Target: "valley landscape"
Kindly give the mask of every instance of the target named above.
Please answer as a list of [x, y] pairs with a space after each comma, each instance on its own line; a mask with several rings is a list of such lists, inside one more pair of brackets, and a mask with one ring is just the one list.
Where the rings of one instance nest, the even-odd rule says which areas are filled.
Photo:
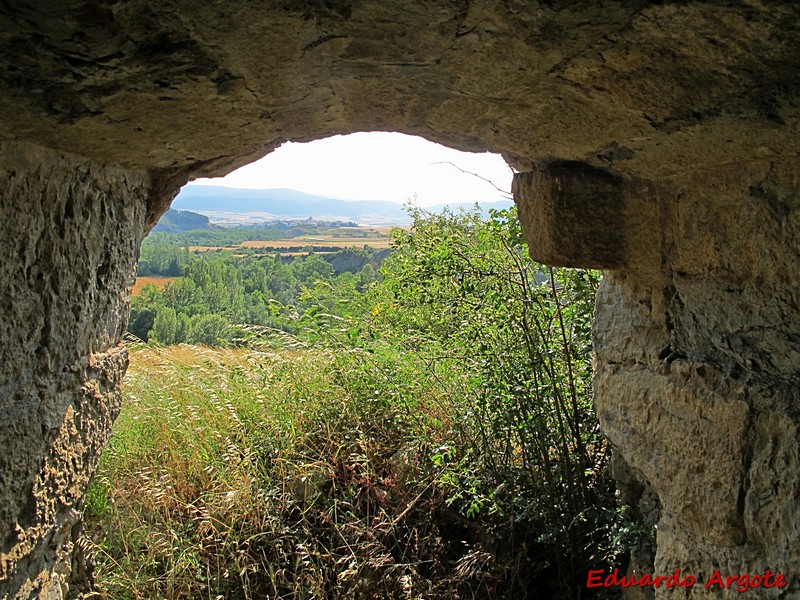
[[589, 332], [599, 272], [547, 268], [530, 260], [514, 209], [428, 212], [409, 206], [406, 226], [368, 226], [306, 218], [224, 227], [197, 213], [171, 210], [143, 245], [126, 340], [131, 355], [122, 411], [87, 498], [87, 518], [99, 587], [110, 597], [339, 598], [524, 597], [529, 589], [547, 590], [553, 599], [584, 594], [584, 565], [617, 565], [636, 536], [627, 535], [606, 465], [608, 447], [601, 438], [591, 406], [591, 349]]
[[[610, 598], [796, 597], [799, 579], [800, 402], [800, 2], [152, 2], [3, 2], [0, 85], [0, 314], [0, 597], [204, 600]], [[271, 158], [269, 185], [364, 201], [466, 199], [468, 191], [446, 183], [427, 193], [409, 174], [420, 169], [436, 178], [459, 163], [390, 137], [393, 131], [470, 153], [494, 152], [520, 212], [414, 214], [385, 249], [301, 247], [296, 254], [245, 248], [242, 243], [321, 237], [321, 227], [402, 225], [393, 206], [316, 205], [316, 199], [255, 204], [237, 207], [235, 198], [170, 218], [142, 244], [181, 186], [228, 174], [225, 185], [260, 186], [254, 161]], [[357, 153], [350, 134], [385, 140], [379, 150]], [[170, 278], [129, 295], [137, 260], [140, 276]], [[336, 150], [303, 157], [293, 151], [318, 142]], [[412, 148], [412, 166], [387, 146]]]

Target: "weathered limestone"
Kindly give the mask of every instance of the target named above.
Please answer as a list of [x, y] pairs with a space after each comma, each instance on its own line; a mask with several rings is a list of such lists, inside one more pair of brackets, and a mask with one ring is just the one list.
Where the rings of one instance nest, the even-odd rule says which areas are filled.
[[627, 180], [604, 169], [577, 161], [558, 161], [547, 163], [535, 171], [517, 174], [514, 179], [513, 190], [521, 222], [527, 234], [530, 251], [541, 262], [553, 265], [613, 269], [625, 267], [629, 270], [643, 268], [651, 269], [658, 265], [660, 253], [660, 229], [658, 203], [654, 201], [652, 186], [639, 180]]
[[306, 0], [271, 4], [213, 0], [98, 2], [87, 0], [41, 0], [0, 10], [0, 132], [116, 165], [165, 169], [185, 177], [225, 171], [262, 156], [287, 139], [306, 139], [359, 130], [398, 130], [469, 150], [502, 152], [521, 171], [551, 159], [585, 161], [631, 175], [655, 176], [796, 153], [800, 80], [800, 54], [796, 53], [800, 6], [790, 2], [649, 2], [645, 0], [607, 1], [436, 0], [409, 3]]
[[15, 593], [22, 597], [61, 598], [61, 584], [71, 574], [73, 544], [79, 531], [81, 499], [119, 409], [119, 383], [127, 365], [127, 352], [115, 346], [127, 323], [128, 292], [142, 236], [149, 176], [102, 167], [73, 156], [20, 143], [0, 142], [0, 245], [4, 259], [0, 264], [0, 397], [3, 403], [0, 431], [0, 597]]
[[698, 577], [716, 567], [737, 573], [766, 566], [791, 572], [798, 597], [798, 380], [800, 360], [798, 233], [800, 122], [800, 2], [699, 2], [492, 0], [246, 2], [242, 0], [40, 0], [2, 4], [0, 18], [0, 283], [0, 598], [60, 597], [70, 578], [73, 533], [80, 516], [81, 498], [118, 407], [118, 387], [126, 356], [115, 347], [126, 321], [126, 295], [142, 234], [167, 207], [176, 188], [192, 177], [224, 173], [269, 152], [283, 142], [365, 130], [392, 130], [415, 134], [463, 149], [500, 151], [519, 172], [514, 189], [533, 253], [544, 262], [606, 268], [595, 330], [597, 355], [596, 402], [602, 425], [619, 450], [618, 471], [625, 491], [660, 509], [656, 558], [636, 557], [640, 569], [696, 571]]
[[[800, 256], [800, 161], [781, 163], [760, 161], [691, 176], [668, 178], [650, 185], [617, 183], [613, 187], [618, 215], [607, 209], [607, 194], [601, 194], [599, 211], [582, 191], [598, 179], [587, 181], [586, 168], [581, 165], [516, 176], [517, 201], [532, 198], [545, 215], [566, 205], [581, 215], [550, 230], [543, 244], [535, 228], [526, 229], [534, 257], [562, 262], [558, 249], [573, 248], [571, 265], [608, 267], [597, 303], [594, 341], [597, 357], [595, 400], [602, 427], [643, 486], [654, 489], [661, 503], [655, 562], [637, 572], [673, 573], [677, 567], [705, 583], [716, 568], [729, 575], [764, 573], [765, 569], [785, 574], [795, 588], [800, 577], [798, 430], [800, 423], [800, 271], [794, 258]], [[652, 206], [649, 231], [642, 229], [642, 219], [634, 224], [637, 239], [657, 252], [633, 251], [624, 243], [630, 236], [626, 211], [644, 202]], [[602, 216], [593, 232], [585, 229], [585, 215]], [[761, 590], [758, 597], [780, 597], [775, 588], [771, 593]], [[597, 251], [620, 243], [619, 251]], [[620, 262], [629, 268], [616, 271]], [[553, 239], [554, 231], [566, 239]], [[599, 177], [602, 187], [609, 179]]]

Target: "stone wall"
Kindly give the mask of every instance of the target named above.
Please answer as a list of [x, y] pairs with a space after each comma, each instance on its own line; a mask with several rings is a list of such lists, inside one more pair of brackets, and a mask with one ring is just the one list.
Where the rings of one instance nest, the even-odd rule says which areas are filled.
[[73, 544], [79, 531], [82, 498], [119, 410], [119, 384], [127, 366], [127, 352], [116, 345], [126, 326], [130, 286], [142, 236], [149, 179], [144, 173], [106, 168], [69, 155], [21, 143], [0, 141], [0, 243], [3, 259], [0, 264], [0, 395], [3, 401], [0, 442], [0, 597], [60, 598], [72, 571]]
[[[608, 267], [598, 296], [594, 336], [596, 356], [595, 403], [604, 433], [610, 438], [626, 467], [618, 470], [624, 487], [638, 489], [634, 502], [647, 490], [655, 491], [661, 504], [657, 520], [657, 551], [654, 559], [635, 561], [638, 573], [672, 574], [677, 568], [705, 583], [717, 568], [725, 576], [771, 572], [785, 573], [795, 596], [800, 570], [800, 473], [798, 462], [800, 411], [800, 196], [800, 162], [757, 162], [683, 175], [655, 182], [616, 181], [578, 165], [559, 164], [516, 177], [515, 189], [534, 258], [550, 263]], [[551, 213], [576, 215], [556, 228], [536, 229], [529, 212], [540, 216]], [[779, 590], [761, 591], [759, 597], [779, 597]], [[660, 590], [656, 597], [676, 596], [672, 590]], [[702, 583], [685, 595], [702, 595]], [[572, 256], [564, 256], [564, 248], [573, 248]]]
[[598, 303], [595, 341], [598, 360], [595, 397], [602, 426], [619, 451], [623, 489], [660, 508], [656, 558], [638, 557], [641, 569], [754, 569], [768, 565], [797, 575], [798, 350], [798, 161], [800, 141], [800, 3], [714, 0], [706, 2], [461, 0], [273, 3], [191, 0], [113, 2], [44, 0], [0, 5], [0, 307], [0, 596], [58, 597], [67, 578], [82, 496], [117, 411], [125, 356], [115, 345], [125, 327], [128, 286], [143, 232], [166, 209], [176, 187], [194, 176], [220, 175], [266, 154], [283, 143], [363, 130], [398, 130], [466, 150], [499, 152], [519, 171], [514, 190], [533, 253], [544, 262], [604, 268], [607, 272]]

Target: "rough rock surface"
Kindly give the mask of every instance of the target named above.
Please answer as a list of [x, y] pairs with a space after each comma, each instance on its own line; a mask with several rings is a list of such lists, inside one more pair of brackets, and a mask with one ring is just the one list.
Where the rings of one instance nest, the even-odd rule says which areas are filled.
[[127, 353], [116, 345], [127, 323], [127, 300], [123, 293], [133, 283], [133, 266], [142, 239], [149, 175], [94, 165], [85, 159], [16, 142], [4, 142], [0, 146], [0, 245], [4, 259], [0, 264], [0, 388], [3, 405], [0, 426], [0, 597], [15, 592], [21, 597], [61, 597], [61, 581], [71, 572], [72, 546], [79, 531], [81, 500], [119, 409], [119, 384], [127, 365]]
[[[656, 492], [660, 501], [655, 563], [637, 573], [671, 574], [678, 568], [698, 579], [696, 595], [717, 568], [724, 576], [781, 571], [791, 579], [790, 597], [796, 597], [800, 560], [797, 525], [800, 521], [798, 454], [798, 407], [800, 403], [800, 271], [792, 261], [800, 254], [800, 170], [795, 162], [755, 161], [695, 175], [667, 178], [655, 184], [617, 183], [614, 188], [622, 215], [603, 217], [606, 222], [586, 236], [582, 217], [574, 219], [557, 229], [565, 240], [539, 240], [535, 229], [527, 229], [531, 248], [556, 261], [547, 251], [573, 245], [578, 259], [586, 248], [597, 250], [588, 262], [616, 268], [622, 255], [626, 269], [607, 270], [598, 296], [594, 335], [596, 353], [595, 404], [603, 429], [626, 461], [626, 484], [637, 483]], [[609, 180], [594, 174], [588, 182], [584, 166], [568, 171], [560, 164], [533, 177], [523, 173], [515, 179], [516, 197], [544, 207], [538, 214], [549, 214], [547, 203], [570, 210], [563, 196], [577, 184], [607, 188]], [[655, 210], [638, 209], [634, 225], [638, 247], [619, 244], [620, 250], [603, 251], [605, 240], [630, 240], [626, 211], [644, 200]], [[782, 597], [779, 589], [761, 590], [758, 597]], [[530, 207], [521, 206], [523, 219]]]
[[0, 240], [5, 254], [0, 269], [0, 404], [0, 597], [62, 597], [69, 583], [72, 535], [80, 516], [81, 497], [118, 408], [118, 385], [126, 359], [115, 346], [125, 325], [126, 296], [141, 237], [189, 177], [224, 173], [269, 152], [282, 142], [364, 130], [399, 130], [467, 150], [500, 151], [519, 172], [514, 190], [534, 255], [542, 261], [607, 269], [594, 330], [597, 355], [596, 402], [602, 425], [628, 466], [626, 487], [659, 499], [658, 546], [652, 568], [661, 573], [678, 566], [700, 578], [716, 567], [733, 574], [768, 566], [794, 577], [789, 595], [799, 595], [798, 452], [800, 349], [798, 242], [800, 149], [800, 4], [752, 0], [696, 2], [494, 0], [245, 2], [241, 0], [41, 0], [0, 6]]

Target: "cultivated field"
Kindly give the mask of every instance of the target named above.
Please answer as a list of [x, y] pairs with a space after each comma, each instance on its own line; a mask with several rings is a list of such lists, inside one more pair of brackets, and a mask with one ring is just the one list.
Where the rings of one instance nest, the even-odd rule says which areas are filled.
[[132, 290], [132, 296], [136, 296], [140, 294], [145, 285], [152, 284], [159, 288], [163, 288], [169, 282], [178, 278], [176, 277], [152, 276], [142, 276], [137, 278]]
[[342, 249], [354, 247], [360, 248], [366, 245], [374, 249], [379, 249], [388, 248], [391, 240], [387, 237], [346, 237], [324, 236], [302, 236], [304, 237], [287, 238], [279, 240], [263, 241], [246, 241], [242, 243], [242, 247], [247, 248], [275, 248], [277, 252], [282, 248], [287, 248], [301, 246], [308, 246], [312, 247], [316, 246], [333, 247]]
[[299, 248], [310, 248], [317, 252], [322, 252], [350, 248], [362, 248], [366, 246], [376, 250], [389, 248], [391, 242], [390, 231], [396, 227], [342, 227], [315, 234], [281, 238], [276, 240], [252, 240], [225, 247], [219, 246], [190, 246], [189, 250], [202, 252], [220, 250], [255, 249], [278, 252], [289, 255], [302, 254]]

